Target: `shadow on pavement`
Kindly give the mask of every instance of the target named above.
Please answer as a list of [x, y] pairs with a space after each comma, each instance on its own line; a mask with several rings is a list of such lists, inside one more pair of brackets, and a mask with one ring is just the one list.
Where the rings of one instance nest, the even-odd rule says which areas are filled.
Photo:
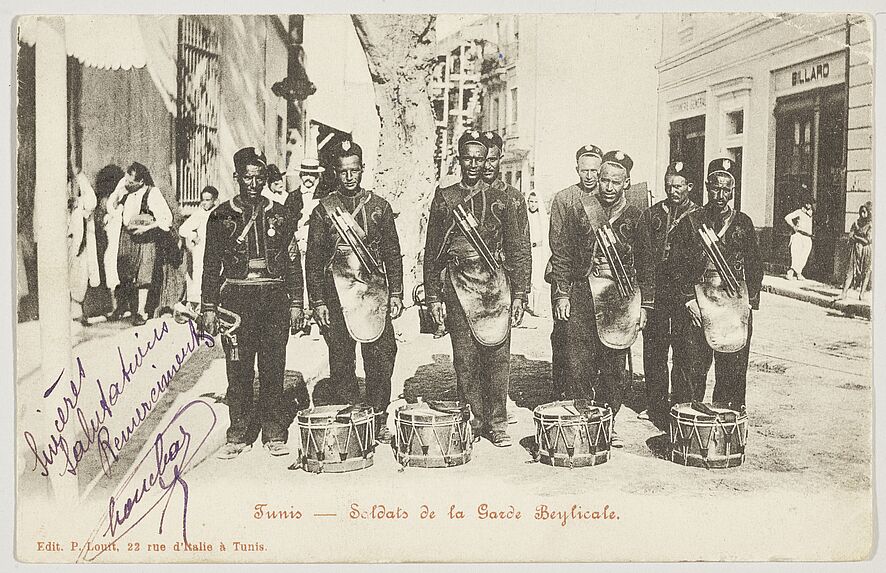
[[450, 355], [445, 354], [433, 354], [433, 363], [419, 366], [413, 376], [405, 380], [403, 396], [410, 403], [416, 402], [418, 397], [433, 400], [457, 400], [456, 378]]
[[646, 443], [652, 453], [656, 458], [669, 460], [671, 451], [670, 439], [668, 435], [663, 433], [646, 439]]

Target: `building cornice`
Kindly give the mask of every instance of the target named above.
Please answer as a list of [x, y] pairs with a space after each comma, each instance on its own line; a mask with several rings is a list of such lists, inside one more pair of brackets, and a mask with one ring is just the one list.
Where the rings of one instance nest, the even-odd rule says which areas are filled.
[[[683, 76], [671, 82], [665, 83], [659, 83], [658, 91], [661, 92], [694, 82], [702, 78], [767, 57], [778, 52], [814, 41], [820, 40], [822, 36], [826, 36], [844, 29], [846, 24], [843, 22], [837, 25], [810, 35], [794, 39], [784, 43], [769, 47], [754, 54], [750, 54], [739, 60], [714, 68], [709, 68], [688, 76]], [[832, 53], [846, 48], [845, 44], [841, 44], [840, 47], [825, 53]]]
[[666, 71], [693, 59], [697, 58], [714, 51], [725, 45], [733, 42], [740, 36], [753, 34], [787, 21], [796, 15], [790, 14], [756, 14], [740, 25], [726, 29], [719, 33], [701, 40], [697, 43], [676, 54], [663, 59], [656, 64], [656, 69], [660, 72]]

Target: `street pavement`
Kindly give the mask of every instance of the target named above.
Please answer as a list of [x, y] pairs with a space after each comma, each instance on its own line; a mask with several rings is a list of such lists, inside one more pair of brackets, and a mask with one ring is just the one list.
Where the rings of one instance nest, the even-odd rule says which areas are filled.
[[[297, 425], [290, 426], [289, 456], [273, 457], [259, 445], [234, 460], [215, 459], [229, 421], [224, 400], [226, 381], [223, 355], [219, 347], [195, 349], [120, 454], [108, 477], [94, 449], [85, 455], [78, 478], [85, 508], [94, 508], [96, 522], [129, 466], [150, 453], [157, 430], [169, 426], [180, 409], [197, 401], [211, 405], [215, 420], [187, 475], [192, 536], [271, 539], [277, 553], [310, 561], [329, 559], [330, 554], [386, 560], [374, 550], [347, 546], [348, 532], [358, 535], [363, 512], [378, 504], [418, 512], [423, 504], [440, 513], [455, 505], [475, 516], [481, 503], [532, 513], [541, 501], [564, 504], [577, 500], [596, 508], [606, 502], [639, 525], [651, 511], [664, 527], [695, 515], [697, 527], [731, 516], [721, 530], [696, 531], [696, 542], [670, 533], [665, 537], [689, 559], [704, 556], [704, 540], [741, 530], [746, 537], [735, 543], [735, 554], [771, 559], [774, 540], [809, 542], [808, 524], [820, 511], [832, 511], [835, 532], [859, 532], [849, 544], [836, 533], [825, 533], [809, 555], [822, 558], [863, 553], [870, 513], [871, 463], [871, 334], [869, 321], [801, 301], [764, 293], [760, 311], [755, 313], [748, 386], [749, 432], [746, 462], [738, 469], [714, 471], [682, 467], [667, 461], [667, 436], [636, 416], [642, 409], [642, 354], [640, 341], [633, 348], [634, 377], [615, 425], [627, 445], [601, 466], [571, 470], [538, 464], [532, 457], [535, 429], [531, 409], [550, 400], [550, 320], [531, 316], [512, 335], [512, 378], [508, 408], [518, 422], [508, 427], [515, 446], [499, 450], [485, 440], [475, 443], [470, 463], [447, 469], [400, 468], [389, 446], [379, 444], [371, 468], [345, 474], [314, 474], [291, 468], [299, 450]], [[396, 323], [399, 346], [391, 411], [407, 400], [455, 397], [449, 339], [419, 335], [416, 309], [410, 309]], [[164, 328], [162, 318], [137, 329], [102, 324], [76, 333], [75, 355], [89, 362], [89, 378], [97, 376], [107, 383], [119, 377], [120, 356]], [[336, 391], [327, 384], [325, 343], [315, 330], [311, 337], [292, 337], [287, 348], [287, 407], [292, 413], [308, 404], [307, 388], [317, 403], [335, 402]], [[25, 324], [18, 331], [18, 388], [19, 437], [26, 428], [37, 436], [42, 426], [37, 411], [48, 383], [40, 379], [33, 324]], [[270, 508], [301, 510], [308, 518], [292, 530], [295, 541], [288, 547], [271, 526], [253, 519], [255, 504], [268, 503]], [[162, 371], [193, 338], [192, 331], [167, 319], [167, 336], [150, 354], [152, 375]], [[108, 424], [115, 436], [138, 409], [156, 376], [148, 376], [121, 393]], [[424, 554], [422, 548], [436, 534], [407, 528], [388, 532], [414, 537], [399, 541], [397, 559], [447, 558], [446, 554]], [[19, 442], [19, 491], [43, 492], [32, 453]], [[793, 511], [798, 521], [779, 525], [778, 533], [746, 512], [765, 511], [774, 505]], [[665, 555], [657, 544], [640, 553], [603, 552], [599, 546], [580, 549], [585, 558], [653, 558]], [[484, 559], [466, 532], [451, 531], [462, 544], [459, 559]], [[525, 558], [536, 544], [513, 548], [514, 559]], [[558, 530], [552, 528], [534, 541], [544, 546]], [[660, 533], [653, 522], [639, 528], [651, 536]], [[273, 560], [272, 556], [250, 554], [244, 560]], [[489, 534], [506, 543], [506, 529]], [[597, 530], [601, 542], [614, 533]], [[708, 399], [713, 386], [713, 368], [708, 383]], [[85, 391], [80, 404], [91, 403]]]

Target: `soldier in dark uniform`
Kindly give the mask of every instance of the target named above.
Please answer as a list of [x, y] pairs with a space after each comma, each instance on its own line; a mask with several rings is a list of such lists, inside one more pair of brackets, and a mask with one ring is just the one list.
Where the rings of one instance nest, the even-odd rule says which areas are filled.
[[[486, 142], [488, 151], [482, 176], [482, 180], [492, 188], [505, 191], [511, 196], [513, 201], [522, 202], [524, 199], [520, 191], [505, 182], [501, 177], [501, 162], [504, 142], [497, 133], [490, 131], [486, 131], [481, 135], [482, 139]], [[512, 412], [508, 412], [507, 417], [508, 424], [513, 424], [518, 421]], [[527, 226], [528, 224], [528, 214], [527, 216]]]
[[639, 231], [648, 235], [647, 261], [655, 267], [655, 286], [654, 309], [648, 313], [648, 321], [643, 332], [643, 359], [647, 396], [646, 409], [638, 415], [642, 419], [648, 419], [660, 427], [666, 427], [668, 418], [670, 377], [668, 355], [672, 345], [672, 317], [675, 311], [683, 311], [681, 301], [669, 276], [666, 262], [668, 258], [673, 231], [688, 213], [698, 208], [689, 198], [693, 186], [686, 177], [684, 162], [677, 161], [669, 164], [666, 170], [664, 183], [667, 197], [642, 213], [639, 223]]
[[[558, 400], [564, 399], [569, 395], [568, 380], [568, 328], [567, 319], [563, 317], [563, 310], [559, 315], [556, 311], [558, 300], [568, 299], [572, 284], [557, 284], [553, 271], [553, 248], [545, 279], [551, 284], [551, 299], [553, 326], [551, 337], [552, 353], [552, 382], [554, 398]], [[603, 151], [595, 145], [589, 144], [578, 149], [575, 155], [577, 172], [580, 181], [560, 191], [557, 195], [569, 196], [577, 193], [596, 194], [599, 183], [599, 171], [601, 166]], [[564, 229], [563, 212], [558, 212], [556, 226], [554, 222], [554, 208], [552, 205], [551, 224], [549, 230], [549, 244], [553, 244], [555, 234], [562, 247]], [[562, 207], [563, 203], [557, 204]]]
[[[630, 186], [631, 158], [621, 151], [610, 151], [601, 157], [593, 154], [587, 156], [591, 161], [582, 161], [586, 157], [579, 157], [579, 166], [599, 167], [599, 184], [593, 193], [578, 185], [565, 189], [556, 195], [552, 205], [550, 240], [552, 255], [552, 278], [556, 287], [555, 319], [567, 321], [569, 381], [569, 398], [594, 398], [597, 403], [610, 405], [615, 416], [620, 408], [623, 398], [626, 357], [630, 344], [645, 324], [647, 310], [654, 306], [654, 274], [645, 260], [646, 245], [634, 249], [640, 210], [627, 204], [625, 193]], [[612, 297], [601, 298], [595, 305], [590, 282], [600, 277], [605, 263], [595, 234], [597, 230], [609, 226], [617, 240], [616, 247], [627, 272], [639, 286], [639, 305], [629, 308], [616, 308]], [[613, 429], [611, 446], [622, 447], [623, 442]], [[627, 340], [626, 344], [613, 345], [612, 339]], [[609, 324], [607, 317], [619, 317], [616, 324]]]
[[[732, 405], [733, 410], [745, 405], [747, 365], [752, 326], [752, 309], [758, 309], [763, 274], [761, 258], [753, 223], [747, 215], [730, 207], [735, 185], [735, 163], [729, 159], [716, 159], [709, 164], [706, 182], [709, 200], [705, 206], [687, 215], [675, 229], [670, 254], [671, 270], [680, 298], [679, 302], [684, 308], [674, 313], [675, 347], [674, 391], [676, 402], [700, 401], [704, 399], [707, 373], [714, 360], [716, 381], [712, 402]], [[716, 288], [721, 280], [705, 250], [705, 244], [699, 232], [705, 226], [711, 230], [727, 263], [739, 282], [738, 294], [729, 296], [715, 295], [723, 289], [718, 287], [711, 297], [711, 285]]]
[[[351, 393], [354, 403], [360, 402], [355, 370], [355, 345], [360, 341], [366, 380], [366, 401], [377, 413], [377, 438], [382, 442], [390, 442], [391, 434], [386, 423], [386, 412], [391, 397], [391, 381], [397, 350], [392, 323], [402, 312], [403, 273], [400, 246], [391, 206], [386, 200], [361, 187], [363, 171], [362, 150], [356, 143], [345, 141], [336, 143], [334, 165], [339, 186], [322, 199], [311, 214], [305, 264], [307, 289], [314, 316], [323, 332], [329, 351], [330, 374], [333, 384]], [[358, 254], [340, 233], [333, 217], [337, 209], [344, 212], [379, 267], [375, 273], [364, 267]]]
[[[238, 333], [239, 360], [227, 360], [228, 387], [225, 399], [229, 407], [231, 423], [227, 433], [227, 442], [219, 454], [220, 459], [232, 458], [249, 449], [261, 431], [263, 444], [276, 456], [289, 454], [286, 446], [288, 430], [282, 397], [286, 346], [290, 330], [297, 331], [303, 324], [303, 282], [300, 253], [292, 239], [297, 224], [290, 211], [260, 195], [266, 181], [266, 160], [264, 154], [250, 146], [234, 154], [235, 177], [239, 187], [239, 194], [216, 208], [210, 215], [207, 224], [202, 285], [203, 327], [213, 336], [217, 331], [217, 310], [219, 306], [240, 315], [241, 323]], [[253, 385], [257, 355], [260, 389], [257, 403], [253, 403]]]
[[[510, 329], [522, 322], [531, 270], [531, 253], [526, 206], [522, 196], [498, 184], [491, 186], [481, 179], [492, 138], [485, 138], [477, 131], [467, 131], [458, 141], [461, 182], [436, 190], [430, 210], [424, 255], [424, 281], [426, 298], [431, 313], [437, 323], [446, 325], [451, 337], [459, 400], [470, 404], [474, 417], [471, 423], [476, 436], [485, 435], [495, 446], [504, 447], [512, 445], [507, 430], [506, 408], [510, 352]], [[474, 220], [479, 238], [491, 255], [492, 261], [487, 262], [459, 225], [456, 211], [470, 216], [459, 220]]]

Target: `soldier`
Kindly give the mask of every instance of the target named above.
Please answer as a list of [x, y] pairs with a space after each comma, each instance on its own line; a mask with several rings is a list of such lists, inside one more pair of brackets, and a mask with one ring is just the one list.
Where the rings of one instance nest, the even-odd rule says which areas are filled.
[[384, 443], [390, 442], [391, 436], [386, 420], [391, 391], [391, 381], [397, 350], [392, 323], [402, 312], [403, 273], [399, 240], [391, 206], [386, 200], [361, 187], [363, 171], [362, 150], [356, 143], [345, 141], [336, 144], [334, 162], [338, 187], [322, 199], [311, 214], [305, 264], [307, 289], [314, 316], [323, 333], [328, 347], [330, 374], [333, 384], [351, 393], [354, 403], [360, 402], [355, 370], [355, 345], [360, 341], [366, 380], [366, 401], [377, 414], [377, 439]]
[[[482, 134], [482, 138], [487, 144], [488, 151], [482, 175], [482, 180], [492, 188], [498, 191], [503, 191], [509, 195], [511, 201], [522, 202], [524, 201], [522, 194], [517, 189], [503, 181], [501, 177], [501, 161], [503, 150], [503, 141], [497, 133], [491, 131], [487, 131]], [[509, 424], [513, 424], [518, 421], [512, 412], [507, 412], [507, 420]], [[531, 287], [531, 280], [527, 285], [527, 292]], [[526, 232], [528, 237], [528, 213], [527, 216], [527, 228]], [[531, 243], [530, 245], [530, 255], [531, 253]]]
[[[282, 206], [261, 196], [266, 180], [266, 159], [262, 152], [252, 147], [240, 149], [234, 156], [235, 176], [240, 193], [211, 212], [207, 224], [202, 285], [203, 327], [209, 334], [216, 335], [218, 307], [240, 315], [241, 322], [238, 332], [238, 358], [230, 351], [226, 361], [228, 384], [226, 396], [231, 422], [227, 434], [227, 442], [218, 455], [223, 459], [233, 458], [248, 450], [261, 432], [264, 444], [274, 456], [287, 455], [288, 430], [282, 397], [286, 347], [289, 331], [297, 331], [303, 324], [303, 282], [300, 253], [292, 239], [296, 224], [291, 212]], [[253, 404], [253, 385], [257, 355], [260, 388], [258, 402]]]
[[672, 345], [672, 318], [675, 311], [681, 311], [679, 297], [669, 276], [666, 262], [668, 258], [673, 231], [686, 215], [698, 208], [689, 198], [693, 186], [687, 179], [684, 162], [677, 161], [668, 165], [665, 174], [665, 184], [666, 198], [647, 209], [641, 216], [638, 229], [646, 238], [648, 246], [646, 253], [649, 262], [655, 268], [655, 284], [654, 309], [648, 313], [648, 321], [643, 332], [643, 359], [647, 396], [646, 409], [637, 417], [649, 420], [661, 428], [666, 427], [668, 418], [670, 377], [668, 355]]
[[424, 286], [430, 312], [438, 325], [446, 324], [451, 336], [459, 400], [470, 404], [474, 417], [471, 423], [475, 436], [485, 435], [495, 446], [504, 447], [512, 445], [507, 430], [506, 408], [510, 351], [510, 329], [522, 323], [531, 270], [531, 251], [525, 202], [519, 193], [510, 192], [503, 184], [491, 186], [482, 179], [487, 157], [494, 138], [485, 138], [476, 130], [461, 135], [458, 144], [461, 182], [436, 190], [431, 206], [424, 255]]
[[[601, 157], [596, 146], [587, 146], [588, 153], [579, 152], [579, 172], [599, 168], [599, 183], [595, 192], [586, 191], [585, 186], [572, 186], [558, 193], [553, 202], [551, 223], [552, 277], [556, 290], [555, 319], [567, 321], [569, 398], [592, 398], [599, 403], [609, 405], [615, 415], [621, 407], [627, 351], [646, 322], [646, 311], [654, 305], [654, 275], [645, 259], [645, 248], [633, 249], [640, 210], [627, 204], [625, 192], [630, 186], [631, 158], [621, 151], [610, 151]], [[610, 445], [622, 448], [623, 442], [613, 428]]]
[[685, 216], [675, 230], [670, 255], [670, 268], [684, 309], [674, 314], [675, 347], [674, 392], [676, 402], [700, 401], [704, 400], [707, 372], [715, 360], [715, 385], [712, 402], [729, 405], [737, 410], [745, 404], [747, 365], [752, 326], [752, 309], [758, 309], [763, 270], [754, 226], [748, 215], [730, 208], [735, 186], [734, 161], [727, 159], [715, 159], [709, 164], [706, 182], [709, 200], [705, 206]]
[[[573, 283], [563, 283], [558, 287], [554, 278], [553, 267], [553, 242], [555, 232], [563, 249], [564, 213], [557, 213], [557, 222], [554, 221], [554, 205], [552, 204], [549, 238], [552, 254], [545, 273], [545, 280], [551, 284], [551, 303], [553, 319], [553, 327], [551, 336], [552, 354], [552, 382], [554, 397], [559, 400], [569, 395], [568, 380], [568, 321], [556, 312], [557, 299], [567, 299]], [[581, 194], [595, 195], [599, 184], [599, 174], [603, 153], [599, 147], [589, 144], [578, 149], [575, 154], [576, 164], [576, 172], [579, 176], [579, 182], [560, 191], [556, 196], [577, 196]], [[561, 280], [566, 280], [561, 271]]]

